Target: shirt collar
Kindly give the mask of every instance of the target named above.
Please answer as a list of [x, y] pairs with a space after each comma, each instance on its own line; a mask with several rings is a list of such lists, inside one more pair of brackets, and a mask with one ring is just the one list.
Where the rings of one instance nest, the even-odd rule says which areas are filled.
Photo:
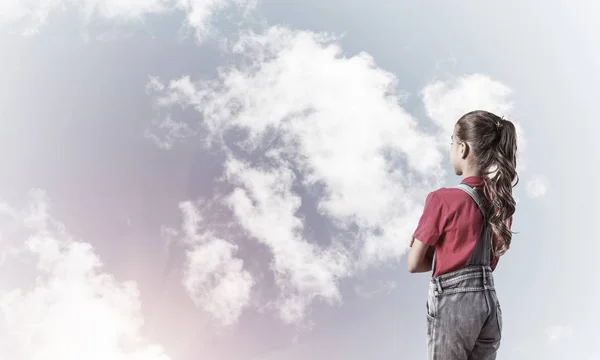
[[484, 182], [484, 180], [482, 176], [471, 176], [463, 179], [462, 182], [463, 183], [467, 184], [473, 187], [479, 187], [483, 186]]

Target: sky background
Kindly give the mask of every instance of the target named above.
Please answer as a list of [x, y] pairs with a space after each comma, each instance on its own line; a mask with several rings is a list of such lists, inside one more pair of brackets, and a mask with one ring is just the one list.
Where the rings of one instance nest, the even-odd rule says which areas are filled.
[[590, 1], [418, 2], [409, 1], [139, 0], [124, 2], [105, 0], [0, 0], [0, 358], [13, 360], [168, 360], [425, 359], [425, 305], [429, 274], [408, 274], [405, 265], [407, 246], [428, 192], [442, 186], [453, 186], [461, 180], [452, 174], [447, 154], [452, 127], [461, 114], [476, 108], [490, 110], [518, 124], [520, 155], [513, 243], [495, 273], [504, 322], [503, 342], [497, 359], [600, 359], [597, 302], [600, 292], [595, 276], [598, 193], [592, 183], [598, 177], [596, 112], [600, 54], [596, 38], [600, 6]]

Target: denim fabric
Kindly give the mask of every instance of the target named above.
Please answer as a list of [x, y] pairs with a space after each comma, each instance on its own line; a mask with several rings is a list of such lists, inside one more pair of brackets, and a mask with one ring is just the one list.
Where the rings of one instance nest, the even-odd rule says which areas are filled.
[[427, 305], [427, 336], [429, 360], [494, 360], [500, 344], [502, 328], [502, 314], [499, 302], [494, 287], [493, 276], [489, 267], [477, 267], [473, 266], [443, 275], [431, 280]]
[[466, 268], [450, 273], [444, 274], [431, 279], [426, 309], [427, 321], [427, 334], [428, 360], [495, 360], [497, 351], [500, 345], [502, 329], [502, 313], [495, 289], [492, 271], [490, 266], [491, 250], [491, 229], [487, 224], [487, 213], [483, 205], [483, 201], [477, 192], [464, 183], [458, 187], [467, 193], [476, 201], [482, 212], [486, 223], [479, 240], [470, 258]]

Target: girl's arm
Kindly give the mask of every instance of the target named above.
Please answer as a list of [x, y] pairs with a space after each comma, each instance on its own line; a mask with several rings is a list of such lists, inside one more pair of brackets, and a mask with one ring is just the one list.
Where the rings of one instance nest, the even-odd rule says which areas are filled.
[[410, 273], [416, 273], [427, 272], [431, 270], [432, 268], [433, 253], [429, 250], [433, 250], [430, 246], [426, 245], [417, 239], [413, 238], [407, 260], [407, 268]]

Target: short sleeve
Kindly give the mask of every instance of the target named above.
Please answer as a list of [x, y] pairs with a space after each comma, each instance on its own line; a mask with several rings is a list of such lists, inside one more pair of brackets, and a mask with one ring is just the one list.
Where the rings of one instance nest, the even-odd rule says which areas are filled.
[[446, 217], [444, 203], [434, 191], [427, 196], [423, 212], [413, 236], [415, 238], [427, 245], [431, 246], [435, 246], [444, 230], [446, 223]]

